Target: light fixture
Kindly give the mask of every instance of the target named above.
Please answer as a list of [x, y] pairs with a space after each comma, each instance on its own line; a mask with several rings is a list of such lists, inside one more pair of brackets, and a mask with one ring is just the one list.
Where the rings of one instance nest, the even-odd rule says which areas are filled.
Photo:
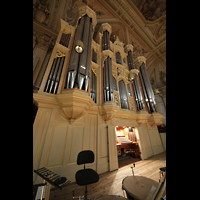
[[75, 45], [75, 51], [80, 54], [81, 53], [83, 52], [84, 48], [83, 42], [80, 40], [78, 40]]
[[139, 72], [139, 70], [135, 69], [131, 69], [128, 75], [128, 81], [131, 81], [129, 82], [133, 81], [133, 80], [136, 74], [137, 76]]

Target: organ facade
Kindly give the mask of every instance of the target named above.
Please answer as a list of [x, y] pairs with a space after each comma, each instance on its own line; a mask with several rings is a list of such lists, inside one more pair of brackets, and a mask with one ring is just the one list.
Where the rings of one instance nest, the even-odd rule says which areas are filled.
[[[74, 181], [76, 171], [80, 168], [76, 163], [77, 156], [80, 151], [90, 149], [95, 153], [95, 162], [89, 166], [99, 173], [118, 169], [118, 155], [116, 143], [116, 126], [134, 127], [134, 129], [137, 133], [137, 140], [141, 159], [145, 159], [153, 155], [163, 152], [164, 150], [158, 130], [156, 126], [161, 124], [164, 117], [158, 110], [153, 90], [146, 71], [146, 63], [147, 59], [143, 56], [133, 57], [134, 45], [130, 44], [125, 45], [116, 35], [114, 43], [110, 40], [112, 32], [112, 26], [108, 23], [102, 23], [99, 28], [94, 39], [95, 28], [97, 24], [96, 13], [89, 6], [85, 5], [79, 8], [75, 26], [71, 25], [63, 19], [59, 20], [60, 25], [58, 34], [51, 52], [48, 52], [45, 57], [46, 60], [40, 71], [42, 70], [43, 74], [38, 82], [38, 89], [37, 93], [33, 93], [33, 99], [38, 108], [34, 121], [33, 128], [33, 170], [43, 167], [54, 170], [57, 173], [68, 178], [69, 180]], [[82, 53], [76, 52], [75, 47], [78, 40], [82, 41], [84, 48]], [[139, 74], [134, 74], [134, 78], [131, 82], [128, 77], [132, 69], [137, 69]], [[33, 177], [34, 184], [41, 181], [39, 177], [34, 174]]]

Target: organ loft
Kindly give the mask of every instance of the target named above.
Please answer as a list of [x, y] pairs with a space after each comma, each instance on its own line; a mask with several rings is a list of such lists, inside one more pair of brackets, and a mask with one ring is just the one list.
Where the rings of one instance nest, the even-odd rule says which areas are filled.
[[[33, 95], [33, 100], [36, 110], [33, 125], [33, 170], [45, 167], [67, 178], [73, 182], [77, 171], [82, 168], [77, 163], [77, 155], [84, 150], [94, 151], [95, 161], [89, 166], [99, 174], [119, 169], [119, 157], [128, 152], [134, 152], [134, 156], [142, 160], [166, 151], [165, 138], [160, 135], [158, 127], [162, 124], [166, 125], [163, 103], [157, 96], [158, 87], [154, 87], [157, 80], [156, 70], [152, 70], [151, 78], [147, 72], [148, 59], [151, 59], [150, 54], [145, 53], [138, 55], [137, 51], [139, 42], [132, 42], [132, 38], [136, 37], [132, 31], [133, 25], [128, 26], [124, 23], [116, 20], [117, 16], [109, 13], [99, 1], [91, 1], [95, 4], [84, 3], [84, 1], [66, 1], [67, 6], [63, 8], [63, 13], [74, 12], [72, 21], [65, 15], [61, 16], [55, 8], [49, 7], [50, 16], [47, 11], [43, 12], [35, 5], [33, 29], [35, 38], [33, 60], [33, 80], [34, 84]], [[40, 42], [47, 34], [42, 38], [38, 35], [46, 31], [54, 37], [54, 42], [47, 40], [51, 46], [48, 50], [42, 47]], [[33, 172], [33, 184], [40, 183], [42, 179]], [[62, 9], [62, 1], [57, 4], [57, 10]], [[117, 22], [123, 27], [129, 27], [124, 29], [117, 29]], [[119, 9], [117, 14], [122, 18], [127, 15], [121, 14]], [[156, 20], [152, 21], [148, 17], [151, 27]], [[111, 0], [106, 5], [111, 9]], [[72, 10], [66, 10], [70, 5]], [[57, 14], [60, 18], [54, 18]], [[42, 1], [44, 6], [46, 1]], [[161, 89], [165, 86], [160, 85]], [[53, 16], [54, 12], [58, 13]]]

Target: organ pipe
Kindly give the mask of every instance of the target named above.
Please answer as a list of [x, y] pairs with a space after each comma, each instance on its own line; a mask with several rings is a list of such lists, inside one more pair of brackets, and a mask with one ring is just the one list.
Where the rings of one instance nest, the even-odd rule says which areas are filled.
[[75, 36], [74, 40], [71, 54], [70, 63], [68, 69], [67, 79], [65, 88], [73, 88], [74, 86], [75, 78], [77, 73], [78, 67], [79, 56], [81, 56], [75, 51], [75, 47], [76, 41], [77, 41], [82, 39], [82, 35], [83, 29], [85, 19], [83, 16], [80, 20], [76, 30]]
[[110, 49], [110, 44], [109, 33], [106, 29], [103, 33], [103, 41], [102, 39], [103, 45], [102, 44], [103, 50], [107, 50]]
[[157, 112], [156, 104], [155, 99], [151, 85], [146, 71], [144, 62], [143, 62], [139, 69], [140, 69], [141, 77], [140, 75], [141, 82], [143, 82], [142, 88], [143, 88], [144, 93], [146, 93], [146, 103], [147, 101], [150, 108], [147, 110], [151, 113], [152, 112]]
[[68, 47], [71, 35], [72, 34], [65, 34], [63, 33], [60, 40], [60, 44], [66, 47]]
[[91, 80], [90, 95], [91, 97], [94, 101], [96, 104], [96, 92], [97, 82], [97, 78], [95, 74], [94, 75], [93, 71], [91, 71]]
[[59, 84], [59, 82], [61, 75], [64, 62], [65, 58], [66, 57], [58, 57], [54, 59], [50, 72], [48, 78], [48, 82], [47, 80], [46, 86], [44, 91], [49, 93], [56, 94], [57, 89]]
[[[93, 27], [92, 24], [92, 18], [88, 17], [87, 13], [80, 19], [76, 32], [71, 55], [70, 62], [68, 69], [67, 77], [66, 81], [65, 88], [72, 88], [76, 87], [82, 90], [83, 90], [87, 91], [88, 89], [89, 80], [90, 76], [90, 70], [91, 54], [92, 34]], [[82, 41], [84, 45], [84, 51], [80, 54], [78, 54], [75, 50], [75, 45], [78, 40]]]
[[93, 27], [92, 22], [92, 18], [91, 20], [89, 29], [88, 44], [88, 49], [87, 56], [86, 65], [86, 69], [87, 69], [85, 73], [85, 91], [89, 90], [88, 89], [90, 74], [90, 67], [91, 61], [92, 55], [91, 57], [92, 51], [92, 47], [91, 49], [92, 43], [92, 31]]
[[141, 73], [139, 73], [140, 80], [143, 90], [144, 97], [146, 102], [147, 108], [149, 113], [151, 113], [150, 104], [149, 103], [148, 96], [145, 89], [143, 88], [145, 88], [143, 80]]
[[[103, 74], [103, 83], [104, 97], [104, 101], [114, 101], [113, 84], [112, 71], [112, 67], [111, 58], [109, 56], [105, 59], [104, 63]], [[103, 42], [102, 44], [103, 50], [108, 50], [110, 49], [110, 45], [109, 33], [106, 29], [103, 33], [103, 37], [102, 42]]]
[[111, 58], [108, 56], [104, 62], [103, 75], [103, 79], [104, 95], [104, 101], [114, 101], [113, 85], [112, 70], [111, 62]]
[[121, 104], [121, 108], [124, 109], [129, 109], [127, 98], [127, 97], [124, 81], [122, 80], [120, 81], [119, 82], [119, 91]]
[[[138, 81], [138, 77], [135, 77], [132, 83], [134, 91], [135, 98], [138, 111], [139, 110], [143, 110], [144, 108], [144, 104], [143, 99], [140, 88]], [[127, 59], [128, 59], [129, 70], [134, 69], [135, 69], [135, 66], [133, 62], [133, 58], [131, 50], [128, 53]]]

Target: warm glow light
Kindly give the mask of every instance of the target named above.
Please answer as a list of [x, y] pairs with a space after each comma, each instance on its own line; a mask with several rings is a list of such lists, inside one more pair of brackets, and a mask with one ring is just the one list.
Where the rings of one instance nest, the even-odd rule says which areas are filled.
[[77, 53], [82, 53], [83, 49], [82, 47], [78, 46], [76, 46], [75, 49]]
[[84, 49], [84, 46], [82, 41], [80, 40], [78, 40], [75, 45], [75, 51], [78, 53], [82, 53]]

